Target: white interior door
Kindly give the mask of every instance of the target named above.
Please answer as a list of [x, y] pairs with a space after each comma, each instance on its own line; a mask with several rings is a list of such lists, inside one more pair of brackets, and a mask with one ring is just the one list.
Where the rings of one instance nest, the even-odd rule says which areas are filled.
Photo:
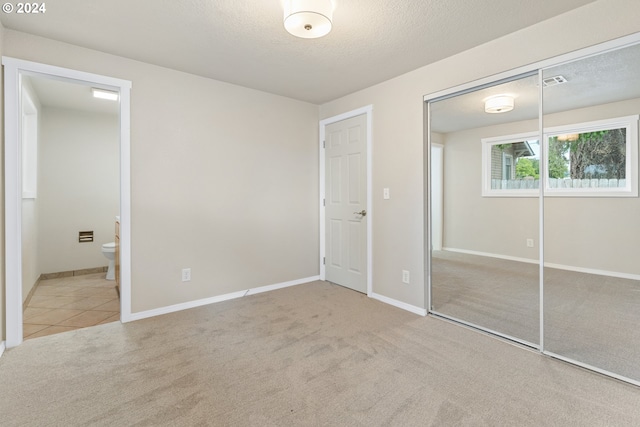
[[325, 190], [325, 231], [326, 235], [325, 274], [326, 280], [363, 293], [367, 292], [367, 177], [367, 115], [364, 114], [327, 125], [325, 132]]
[[442, 250], [443, 238], [443, 183], [443, 154], [444, 148], [442, 145], [432, 144], [431, 149], [431, 227], [432, 239], [431, 237], [432, 250]]

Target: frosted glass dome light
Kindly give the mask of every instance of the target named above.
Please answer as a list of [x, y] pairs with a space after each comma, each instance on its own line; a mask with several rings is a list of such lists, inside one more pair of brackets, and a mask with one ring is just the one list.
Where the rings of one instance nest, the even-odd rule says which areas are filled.
[[284, 25], [286, 30], [291, 34], [297, 37], [304, 38], [318, 38], [326, 35], [332, 30], [333, 0], [284, 0]]
[[502, 113], [510, 111], [514, 109], [514, 99], [512, 96], [504, 95], [497, 96], [491, 97], [485, 100], [485, 113]]

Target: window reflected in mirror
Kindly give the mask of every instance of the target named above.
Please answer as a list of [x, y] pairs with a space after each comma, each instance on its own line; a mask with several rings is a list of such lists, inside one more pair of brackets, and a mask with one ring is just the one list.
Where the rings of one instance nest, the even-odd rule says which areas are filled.
[[539, 195], [540, 177], [540, 144], [536, 137], [536, 133], [524, 135], [517, 135], [482, 139], [483, 149], [483, 175], [484, 181], [483, 196], [535, 196]]
[[632, 155], [634, 146], [638, 144], [638, 115], [575, 125], [570, 125], [548, 130], [546, 143], [548, 179], [545, 184], [550, 196], [559, 193], [565, 196], [637, 196], [637, 184], [628, 179], [632, 175], [632, 171], [637, 171], [638, 163], [637, 157]]

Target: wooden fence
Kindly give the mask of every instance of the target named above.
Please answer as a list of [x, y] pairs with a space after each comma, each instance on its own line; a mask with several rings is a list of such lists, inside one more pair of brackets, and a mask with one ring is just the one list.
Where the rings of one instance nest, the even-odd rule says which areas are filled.
[[566, 179], [549, 179], [549, 187], [552, 188], [624, 188], [626, 185], [626, 179], [572, 179], [568, 178]]
[[[626, 185], [626, 179], [572, 179], [568, 178], [562, 179], [555, 179], [553, 178], [549, 180], [549, 187], [562, 189], [565, 188], [624, 188]], [[539, 189], [540, 180], [536, 179], [523, 179], [509, 180], [491, 179], [491, 189]]]
[[509, 180], [491, 179], [491, 189], [503, 190], [510, 189], [539, 189], [539, 179], [525, 179]]

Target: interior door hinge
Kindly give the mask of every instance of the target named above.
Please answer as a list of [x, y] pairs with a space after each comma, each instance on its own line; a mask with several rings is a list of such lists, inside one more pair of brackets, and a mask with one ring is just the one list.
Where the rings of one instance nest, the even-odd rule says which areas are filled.
[[323, 140], [323, 148], [326, 148], [326, 141]]
[[323, 206], [326, 206], [326, 199], [323, 198]]
[[326, 257], [323, 257], [323, 265], [326, 265]]

